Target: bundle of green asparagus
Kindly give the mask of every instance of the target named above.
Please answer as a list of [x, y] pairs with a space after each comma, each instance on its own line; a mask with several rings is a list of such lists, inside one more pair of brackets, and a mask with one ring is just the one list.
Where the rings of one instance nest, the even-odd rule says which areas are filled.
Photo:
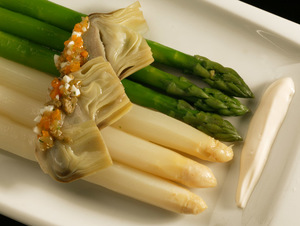
[[[144, 68], [125, 79], [122, 82], [131, 101], [145, 107], [152, 108], [183, 121], [217, 139], [224, 141], [237, 141], [242, 139], [232, 124], [219, 115], [234, 116], [242, 115], [250, 110], [232, 96], [250, 98], [254, 95], [240, 76], [232, 69], [224, 67], [203, 57], [197, 56], [193, 57], [155, 42], [147, 40], [153, 54], [155, 61], [180, 68], [185, 72], [199, 76], [213, 88], [201, 88], [195, 85], [184, 77], [178, 77], [162, 71], [152, 66]], [[59, 75], [53, 61], [54, 55], [59, 54], [63, 47], [63, 42], [68, 39], [75, 23], [79, 22], [84, 14], [76, 12], [48, 1], [41, 0], [27, 1], [11, 1], [5, 0], [0, 2], [0, 27], [0, 40], [1, 56], [54, 75]]]

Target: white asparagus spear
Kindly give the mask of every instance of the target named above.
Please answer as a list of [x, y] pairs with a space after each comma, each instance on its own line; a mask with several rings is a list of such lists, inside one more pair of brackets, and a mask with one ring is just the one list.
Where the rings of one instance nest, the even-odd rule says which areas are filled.
[[[108, 127], [101, 131], [112, 158], [117, 161], [164, 178], [177, 182], [178, 182], [190, 187], [212, 187], [216, 186], [216, 179], [210, 169], [206, 166], [181, 155], [173, 151], [129, 134], [111, 127]], [[37, 114], [36, 114], [43, 103], [23, 95], [16, 91], [9, 88], [4, 87], [0, 85], [0, 114], [5, 115], [9, 117], [16, 122], [25, 126], [29, 129], [31, 129], [35, 126], [35, 122], [33, 120]], [[33, 133], [33, 131], [29, 130], [29, 133]]]
[[36, 136], [32, 131], [32, 129], [31, 129], [26, 126], [16, 122], [10, 118], [0, 113], [0, 149], [2, 149], [9, 152], [29, 160], [36, 161], [34, 153], [35, 147], [35, 140]]
[[0, 77], [1, 85], [12, 89], [17, 90], [34, 99], [44, 102], [46, 101], [47, 93], [47, 89], [50, 85], [50, 81], [54, 78], [47, 74], [34, 69], [0, 57]]
[[[114, 164], [106, 169], [99, 171], [92, 175], [84, 178], [83, 179], [87, 181], [104, 187], [108, 189], [161, 208], [178, 213], [191, 214], [197, 214], [205, 210], [207, 207], [204, 201], [200, 197], [186, 189], [179, 186], [171, 182], [152, 175], [115, 162]], [[35, 161], [34, 152], [33, 153], [35, 135], [26, 127], [0, 114], [0, 149], [2, 149], [27, 159]]]
[[88, 181], [102, 186], [119, 193], [136, 199], [177, 213], [192, 214], [198, 214], [205, 210], [207, 207], [204, 201], [199, 196], [180, 186], [171, 182], [155, 176], [132, 168], [115, 162], [112, 166], [99, 172], [85, 178]]
[[148, 109], [134, 104], [131, 111], [116, 122], [112, 126], [145, 139], [161, 145], [199, 158], [205, 160], [215, 162], [225, 162], [230, 161], [233, 157], [233, 151], [231, 146], [227, 146], [219, 141], [178, 120], [177, 120], [159, 112]]
[[[120, 120], [113, 125], [113, 126], [123, 130], [124, 131], [140, 137], [144, 139], [175, 150], [180, 151], [205, 160], [216, 162], [225, 162], [230, 161], [233, 157], [233, 151], [231, 147], [222, 143], [186, 124], [161, 113], [135, 105], [134, 105], [131, 111]], [[43, 101], [45, 100], [47, 87], [49, 86], [52, 77], [46, 74], [19, 64], [0, 58], [0, 78], [3, 85], [12, 87], [17, 90], [29, 96], [33, 95], [35, 99]], [[12, 72], [11, 68], [14, 68]]]
[[212, 187], [216, 186], [217, 182], [211, 170], [206, 166], [181, 155], [175, 152], [163, 147], [134, 136], [119, 130], [112, 127], [107, 127], [101, 131], [111, 155], [114, 160], [161, 177], [180, 183], [190, 187]]
[[33, 99], [16, 91], [6, 87], [2, 85], [0, 85], [0, 111], [2, 115], [5, 115], [12, 119], [16, 120], [19, 123], [33, 129], [35, 125], [34, 118], [39, 115], [39, 111], [43, 106], [43, 102]]

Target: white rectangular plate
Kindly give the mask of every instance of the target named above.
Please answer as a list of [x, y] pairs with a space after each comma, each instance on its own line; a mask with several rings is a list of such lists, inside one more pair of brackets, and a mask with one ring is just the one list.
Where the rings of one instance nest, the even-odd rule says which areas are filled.
[[[32, 225], [151, 225], [273, 225], [284, 225], [287, 218], [289, 225], [297, 225], [300, 205], [300, 193], [299, 126], [298, 116], [300, 109], [300, 99], [298, 91], [300, 83], [300, 26], [296, 24], [237, 1], [163, 0], [140, 0], [144, 14], [149, 25], [148, 38], [190, 54], [200, 54], [229, 67], [236, 69], [253, 90], [256, 99], [243, 101], [251, 108], [252, 112], [245, 116], [237, 119], [229, 119], [237, 128], [243, 137], [245, 137], [248, 125], [254, 111], [266, 86], [278, 78], [288, 76], [294, 79], [296, 92], [288, 113], [274, 144], [263, 174], [250, 199], [246, 209], [242, 210], [235, 206], [235, 194], [239, 170], [239, 160], [242, 143], [235, 145], [235, 156], [233, 161], [227, 164], [209, 163], [218, 180], [218, 187], [211, 189], [192, 189], [195, 193], [199, 194], [207, 203], [209, 207], [204, 213], [196, 216], [177, 215], [123, 196], [84, 181], [77, 181], [70, 184], [57, 183], [42, 173], [38, 165], [9, 154], [0, 150], [0, 213]], [[99, 12], [107, 12], [124, 7], [134, 2], [133, 0], [85, 0], [67, 0], [61, 1], [54, 1], [84, 13]]]

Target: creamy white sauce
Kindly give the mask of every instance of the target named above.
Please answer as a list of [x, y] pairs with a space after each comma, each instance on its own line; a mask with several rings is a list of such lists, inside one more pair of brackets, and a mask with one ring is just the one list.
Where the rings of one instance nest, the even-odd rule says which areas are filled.
[[238, 207], [245, 208], [250, 196], [260, 177], [268, 157], [272, 145], [284, 119], [293, 96], [295, 92], [295, 88], [293, 80], [290, 78], [281, 78], [270, 85], [266, 90], [262, 97], [258, 107], [253, 116], [250, 123], [244, 145], [241, 153], [240, 172], [236, 196], [236, 203]]

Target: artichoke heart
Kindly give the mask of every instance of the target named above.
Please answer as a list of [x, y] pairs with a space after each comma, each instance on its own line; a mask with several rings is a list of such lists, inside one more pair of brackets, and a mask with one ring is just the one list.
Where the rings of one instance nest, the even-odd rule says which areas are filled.
[[53, 141], [53, 146], [46, 150], [41, 149], [37, 144], [36, 153], [36, 157], [43, 171], [48, 174], [53, 178], [61, 182], [69, 182], [91, 174], [112, 164], [111, 158], [101, 134], [99, 127], [104, 127], [116, 121], [129, 111], [132, 105], [125, 93], [125, 90], [116, 74], [109, 63], [102, 57], [97, 57], [84, 64], [79, 71], [72, 73], [75, 79], [81, 82], [80, 93], [75, 110], [70, 114], [64, 114], [63, 123], [60, 124], [62, 135]]
[[132, 104], [126, 94], [123, 86], [119, 79], [116, 75], [109, 62], [105, 61], [103, 57], [98, 57], [88, 61], [88, 62], [83, 65], [81, 69], [73, 74], [76, 79], [81, 80], [81, 95], [78, 101], [78, 105], [86, 111], [91, 119], [94, 120], [96, 124], [99, 128], [103, 128], [110, 125], [119, 119], [131, 109]]
[[87, 32], [84, 33], [83, 38], [85, 46], [89, 54], [89, 59], [92, 59], [98, 56], [103, 56], [106, 60], [110, 62], [114, 70], [119, 78], [122, 79], [152, 63], [153, 59], [151, 50], [146, 41], [142, 36], [148, 29], [147, 24], [140, 9], [140, 2], [136, 2], [126, 8], [109, 13], [96, 13], [89, 15], [90, 26]]
[[59, 140], [56, 140], [53, 147], [46, 151], [36, 151], [36, 157], [43, 171], [56, 180], [62, 182], [70, 182], [91, 174], [101, 169], [112, 165], [112, 161], [102, 137], [94, 121], [90, 120], [88, 121], [82, 122], [75, 124], [64, 126], [62, 130], [64, 134], [70, 141], [68, 142], [63, 142]]

